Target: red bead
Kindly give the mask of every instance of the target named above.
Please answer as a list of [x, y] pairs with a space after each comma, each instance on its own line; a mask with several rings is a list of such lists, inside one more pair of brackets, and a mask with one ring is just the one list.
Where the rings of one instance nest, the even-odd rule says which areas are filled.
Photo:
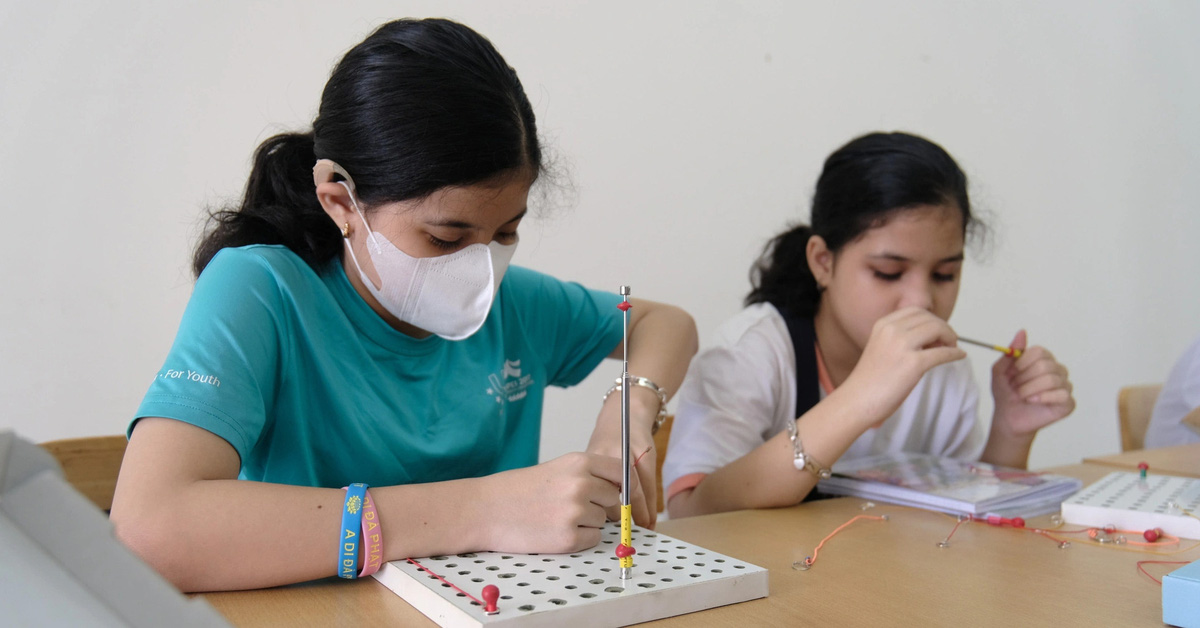
[[1148, 470], [1149, 466], [1146, 462], [1140, 462], [1137, 468], [1140, 470]]
[[615, 550], [617, 557], [622, 559], [633, 555], [637, 552], [630, 546], [622, 544], [618, 544]]
[[1161, 528], [1155, 528], [1153, 529], [1149, 529], [1144, 532], [1143, 536], [1147, 542], [1154, 543], [1161, 537], [1162, 533]]
[[633, 306], [627, 301], [623, 301], [617, 305], [618, 309], [625, 311], [629, 310]]
[[1025, 528], [1025, 520], [1020, 517], [1014, 517], [1011, 522], [1012, 526], [1016, 528]]
[[482, 596], [485, 602], [485, 612], [496, 612], [497, 608], [497, 601], [499, 597], [499, 588], [495, 585], [486, 585], [482, 591]]

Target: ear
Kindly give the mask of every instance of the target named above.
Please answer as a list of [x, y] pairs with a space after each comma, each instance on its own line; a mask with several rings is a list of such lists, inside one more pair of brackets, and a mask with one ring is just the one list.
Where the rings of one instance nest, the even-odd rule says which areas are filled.
[[354, 225], [360, 223], [361, 219], [357, 217], [355, 209], [348, 188], [339, 182], [326, 181], [316, 185], [316, 192], [318, 200], [326, 213], [340, 230], [347, 224]]
[[834, 256], [827, 246], [825, 240], [820, 236], [814, 235], [809, 238], [806, 248], [806, 256], [809, 267], [819, 287], [823, 289], [829, 284], [833, 271]]

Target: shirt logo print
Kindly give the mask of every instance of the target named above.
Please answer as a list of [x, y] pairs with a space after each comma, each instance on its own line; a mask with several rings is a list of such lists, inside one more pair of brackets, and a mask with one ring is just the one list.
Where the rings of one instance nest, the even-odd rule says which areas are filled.
[[499, 374], [493, 373], [488, 376], [488, 380], [491, 385], [486, 392], [499, 404], [518, 401], [524, 398], [527, 394], [527, 389], [534, 384], [532, 375], [522, 375], [521, 360], [512, 360], [506, 359]]

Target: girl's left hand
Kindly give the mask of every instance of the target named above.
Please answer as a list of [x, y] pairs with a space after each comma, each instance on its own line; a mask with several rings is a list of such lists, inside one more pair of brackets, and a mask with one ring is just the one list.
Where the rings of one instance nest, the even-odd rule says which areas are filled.
[[992, 391], [995, 402], [995, 417], [1013, 436], [1031, 436], [1040, 429], [1067, 416], [1074, 410], [1076, 403], [1072, 395], [1073, 386], [1069, 379], [1066, 367], [1059, 363], [1049, 351], [1039, 345], [1026, 349], [1027, 341], [1026, 331], [1020, 330], [1009, 347], [1023, 351], [1019, 358], [1004, 356], [995, 363], [992, 370]]

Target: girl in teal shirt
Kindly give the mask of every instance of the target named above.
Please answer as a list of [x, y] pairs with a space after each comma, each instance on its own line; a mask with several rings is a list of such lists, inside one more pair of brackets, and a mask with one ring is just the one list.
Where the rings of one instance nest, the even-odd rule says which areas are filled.
[[[193, 591], [259, 588], [342, 574], [342, 512], [351, 502], [348, 484], [368, 484], [384, 560], [474, 551], [571, 552], [597, 544], [600, 525], [617, 514], [621, 478], [620, 395], [610, 395], [601, 408], [586, 451], [537, 464], [544, 387], [576, 385], [605, 358], [623, 355], [620, 297], [510, 265], [531, 186], [543, 168], [534, 115], [518, 77], [488, 41], [465, 26], [444, 20], [400, 20], [384, 25], [348, 52], [332, 72], [311, 131], [273, 136], [258, 149], [241, 206], [217, 212], [193, 259], [198, 279], [174, 344], [134, 418], [111, 514], [119, 537], [182, 590]], [[647, 451], [630, 474], [635, 522], [654, 525], [657, 482], [651, 432], [667, 395], [677, 389], [697, 344], [693, 321], [679, 308], [635, 299], [630, 321], [629, 372], [646, 380], [631, 390], [631, 452]], [[350, 565], [355, 573], [367, 564], [366, 543]]]

